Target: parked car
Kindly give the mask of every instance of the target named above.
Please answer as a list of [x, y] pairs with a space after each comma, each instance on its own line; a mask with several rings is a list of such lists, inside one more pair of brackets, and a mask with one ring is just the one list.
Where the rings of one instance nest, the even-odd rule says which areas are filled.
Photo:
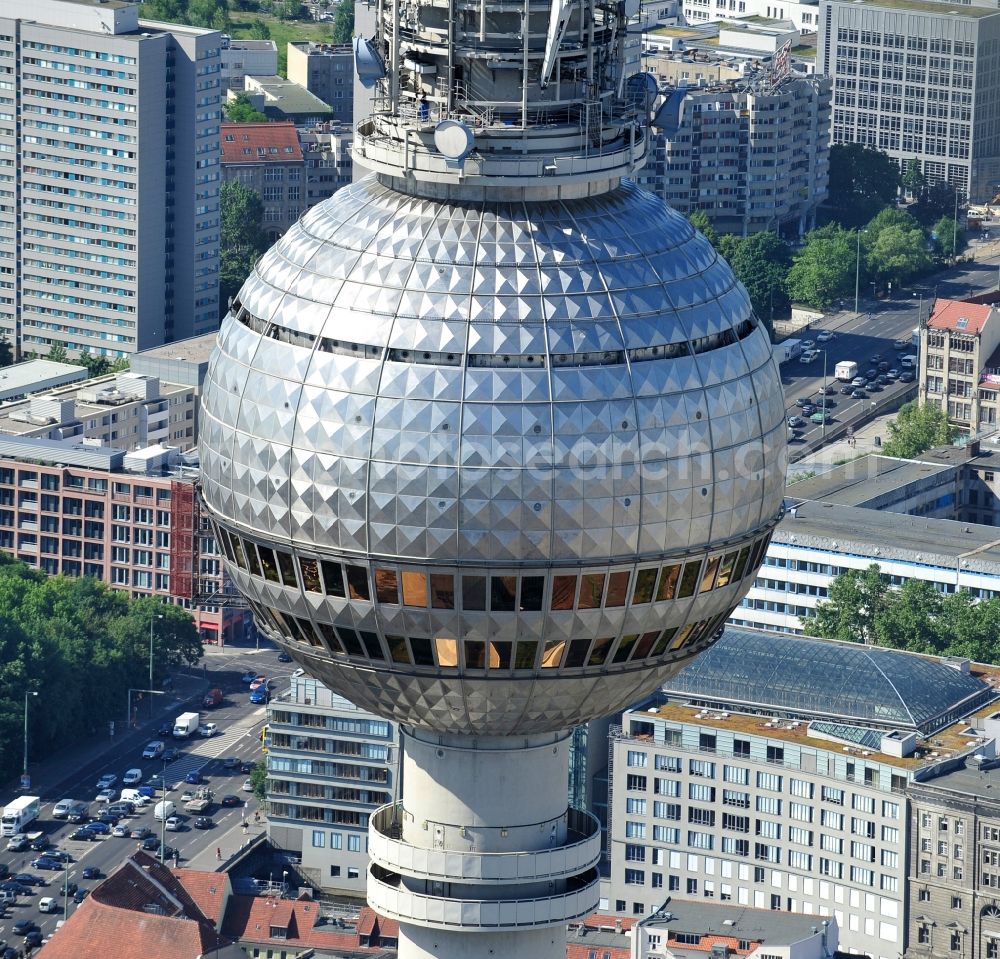
[[90, 831], [98, 835], [108, 835], [111, 831], [111, 825], [99, 819], [89, 823], [86, 828]]
[[95, 788], [98, 790], [103, 790], [112, 787], [117, 781], [117, 776], [114, 774], [106, 774], [101, 776], [97, 783]]
[[17, 882], [16, 880], [6, 880], [0, 884], [0, 890], [14, 893], [16, 895], [29, 895], [33, 894], [33, 890], [31, 886]]
[[114, 798], [116, 794], [116, 790], [109, 788], [107, 788], [100, 791], [95, 798], [96, 802], [101, 804], [110, 803]]
[[45, 856], [41, 856], [31, 860], [30, 864], [33, 869], [42, 869], [52, 871], [61, 870], [64, 864], [53, 858]]
[[130, 786], [141, 782], [143, 774], [141, 768], [130, 768], [124, 775], [122, 781], [123, 785]]
[[96, 833], [85, 825], [78, 828], [70, 834], [69, 839], [76, 841], [90, 841], [96, 838]]
[[130, 832], [127, 826], [123, 825], [117, 825], [112, 831], [112, 836], [116, 838], [128, 838]]
[[57, 861], [64, 863], [69, 863], [73, 861], [72, 856], [68, 853], [56, 848], [51, 848], [44, 853], [44, 855]]
[[95, 818], [92, 824], [101, 824], [109, 827], [109, 833], [111, 828], [118, 825], [121, 817], [111, 813], [105, 812]]
[[31, 886], [48, 886], [48, 880], [41, 876], [30, 873], [19, 873], [14, 876], [14, 880], [23, 884]]
[[40, 852], [48, 848], [51, 844], [48, 836], [42, 835], [32, 840], [29, 848], [33, 851]]
[[38, 929], [37, 925], [33, 920], [27, 919], [20, 919], [15, 921], [10, 931], [16, 936], [24, 936], [30, 931]]
[[17, 852], [26, 850], [30, 844], [29, 838], [24, 833], [20, 833], [13, 836], [9, 839], [6, 847], [8, 851]]

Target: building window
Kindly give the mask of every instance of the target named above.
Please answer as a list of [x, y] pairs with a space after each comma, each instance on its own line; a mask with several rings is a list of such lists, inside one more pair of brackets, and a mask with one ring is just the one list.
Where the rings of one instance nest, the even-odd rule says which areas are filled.
[[326, 833], [322, 830], [312, 830], [312, 846], [315, 848], [325, 848], [326, 842]]

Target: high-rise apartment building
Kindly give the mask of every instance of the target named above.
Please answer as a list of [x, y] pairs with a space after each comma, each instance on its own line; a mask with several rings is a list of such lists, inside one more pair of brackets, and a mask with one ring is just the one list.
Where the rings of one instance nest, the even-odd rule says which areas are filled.
[[46, 353], [54, 346], [114, 357], [214, 329], [218, 322], [219, 188], [219, 32], [138, 20], [138, 5], [117, 0], [6, 0], [0, 7], [0, 331], [22, 352]]
[[826, 77], [785, 77], [776, 82], [763, 72], [749, 78], [668, 92], [661, 129], [651, 144], [650, 158], [637, 180], [683, 214], [703, 210], [717, 231], [745, 236], [766, 230], [799, 236], [814, 225], [816, 212], [826, 196], [829, 177], [830, 82]]
[[1000, 81], [994, 52], [1000, 39], [1000, 10], [988, 7], [915, 0], [821, 0], [816, 72], [832, 77], [834, 98], [832, 137], [833, 144], [860, 143], [887, 153], [901, 164], [916, 158], [928, 183], [948, 181], [975, 202], [988, 201], [1000, 191]]

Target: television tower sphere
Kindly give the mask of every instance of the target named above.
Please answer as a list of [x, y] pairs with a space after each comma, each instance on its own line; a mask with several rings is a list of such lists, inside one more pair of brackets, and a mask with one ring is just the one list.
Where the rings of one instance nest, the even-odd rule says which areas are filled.
[[373, 41], [355, 40], [359, 78], [374, 87], [373, 113], [358, 126], [354, 158], [376, 172], [308, 211], [258, 263], [225, 318], [205, 383], [201, 432], [202, 488], [232, 579], [251, 604], [258, 626], [315, 676], [356, 704], [402, 724], [403, 798], [371, 815], [368, 899], [377, 911], [400, 920], [400, 959], [554, 959], [565, 954], [565, 923], [596, 908], [601, 829], [592, 815], [566, 806], [570, 728], [630, 705], [710, 644], [751, 583], [781, 509], [785, 434], [783, 394], [769, 339], [727, 264], [684, 218], [624, 179], [644, 163], [651, 102], [627, 83], [621, 68], [629, 4], [578, 0], [497, 0], [473, 7], [454, 0], [381, 0]]

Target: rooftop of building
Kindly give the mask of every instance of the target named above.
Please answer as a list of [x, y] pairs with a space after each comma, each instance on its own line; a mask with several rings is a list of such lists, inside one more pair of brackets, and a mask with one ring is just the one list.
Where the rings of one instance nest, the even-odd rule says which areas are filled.
[[842, 0], [846, 6], [860, 5], [911, 12], [937, 15], [952, 18], [959, 16], [977, 19], [1000, 13], [996, 7], [992, 8], [975, 6], [964, 3], [949, 4], [935, 0]]
[[348, 54], [353, 56], [353, 47], [351, 43], [340, 44], [319, 42], [312, 40], [302, 40], [300, 41], [289, 41], [288, 45], [307, 52], [311, 54], [342, 55]]
[[220, 130], [221, 162], [225, 164], [271, 164], [281, 162], [302, 162], [303, 154], [294, 123], [290, 121], [281, 122], [235, 123], [221, 123]]
[[0, 398], [23, 395], [50, 387], [53, 380], [59, 380], [63, 382], [86, 379], [88, 375], [86, 367], [43, 359], [34, 359], [13, 364], [0, 369]]
[[956, 571], [960, 563], [962, 571], [980, 572], [995, 575], [1000, 574], [1000, 531], [997, 527], [830, 503], [805, 501], [796, 503], [794, 514], [789, 510], [778, 525], [773, 541], [778, 544], [870, 558], [871, 562], [897, 561]]
[[135, 6], [130, 0], [61, 0], [61, 2], [75, 5], [93, 7], [98, 7], [106, 9], [120, 9]]
[[[736, 904], [713, 904], [696, 900], [685, 900], [668, 898], [657, 912], [643, 920], [641, 925], [647, 932], [663, 930], [669, 934], [690, 933], [707, 937], [720, 937], [720, 941], [733, 940], [732, 947], [736, 946], [736, 940], [747, 940], [753, 943], [764, 943], [778, 947], [801, 941], [821, 930], [819, 916], [775, 910], [752, 909]], [[744, 954], [753, 950], [732, 948], [733, 953]]]
[[270, 119], [282, 119], [287, 116], [323, 116], [332, 114], [333, 110], [329, 105], [303, 87], [280, 76], [247, 77], [246, 88], [249, 93], [258, 90], [264, 94], [263, 112]]
[[974, 757], [966, 757], [963, 763], [930, 778], [921, 779], [920, 785], [929, 789], [959, 794], [960, 797], [974, 797], [1000, 804], [1000, 764], [995, 759], [979, 761]]
[[694, 28], [685, 26], [664, 25], [651, 27], [648, 32], [652, 34], [666, 37], [687, 38], [691, 38], [704, 35], [704, 32]]
[[989, 305], [942, 298], [937, 298], [934, 302], [931, 314], [927, 321], [927, 329], [945, 330], [973, 335], [980, 333], [992, 315], [993, 310]]
[[913, 730], [925, 735], [950, 722], [956, 710], [969, 713], [996, 695], [992, 686], [981, 677], [960, 671], [937, 657], [923, 656], [874, 646], [727, 628], [720, 639], [662, 687], [668, 696], [718, 702], [721, 707], [763, 708], [783, 715], [810, 716], [882, 726], [887, 729]]
[[132, 362], [138, 357], [162, 360], [175, 360], [193, 363], [203, 363], [208, 362], [215, 347], [219, 335], [215, 332], [210, 333], [175, 341], [140, 351], [132, 356]]
[[276, 44], [274, 40], [268, 40], [232, 38], [225, 38], [223, 46], [224, 49], [243, 50], [249, 51], [254, 50], [259, 50], [276, 51]]

